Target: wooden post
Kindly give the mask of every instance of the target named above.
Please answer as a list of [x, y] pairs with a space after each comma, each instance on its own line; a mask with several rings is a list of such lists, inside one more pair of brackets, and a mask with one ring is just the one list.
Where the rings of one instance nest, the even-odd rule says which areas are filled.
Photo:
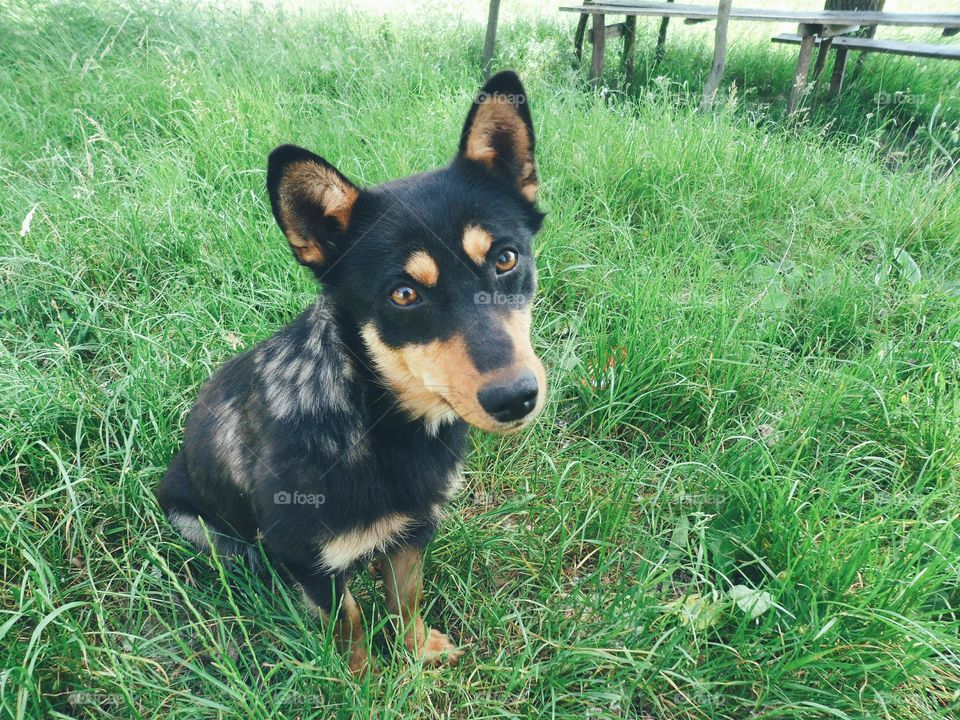
[[489, 77], [495, 45], [497, 30], [500, 0], [490, 0], [483, 55], [483, 73], [485, 78]]
[[832, 74], [828, 96], [833, 97], [837, 95], [841, 92], [844, 79], [845, 65], [848, 49], [844, 47], [837, 47], [835, 54], [835, 61]]
[[818, 79], [824, 68], [829, 51], [832, 45], [833, 39], [832, 37], [822, 37], [820, 43], [819, 50], [812, 77], [815, 82]]
[[[665, 53], [665, 44], [670, 17], [665, 15], [661, 20], [661, 21], [658, 33], [658, 38], [655, 52], [654, 65], [655, 67], [661, 61]], [[673, 3], [675, 0], [667, 0], [668, 3]]]
[[634, 51], [636, 35], [637, 16], [633, 15], [625, 18], [624, 29], [623, 62], [626, 86], [632, 85], [634, 72]]
[[582, 60], [582, 55], [583, 43], [587, 25], [590, 15], [586, 13], [581, 13], [578, 23], [574, 38], [574, 42], [575, 54], [578, 61]]
[[605, 26], [605, 15], [596, 12], [593, 16], [592, 35], [593, 43], [591, 65], [589, 78], [592, 85], [599, 86], [602, 77], [606, 35]]
[[797, 109], [805, 87], [806, 82], [816, 36], [815, 29], [802, 24], [798, 30], [802, 39], [796, 69], [795, 76], [787, 107], [787, 115], [793, 114]]
[[713, 63], [711, 71], [704, 88], [700, 108], [701, 112], [707, 110], [712, 106], [721, 81], [725, 65], [725, 58], [727, 47], [727, 32], [732, 0], [720, 0], [718, 10]]

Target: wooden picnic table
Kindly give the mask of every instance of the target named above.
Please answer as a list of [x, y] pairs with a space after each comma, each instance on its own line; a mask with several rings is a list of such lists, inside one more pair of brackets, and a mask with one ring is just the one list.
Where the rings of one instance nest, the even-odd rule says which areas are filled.
[[[793, 10], [732, 7], [730, 15], [731, 19], [760, 22], [795, 22], [799, 24], [848, 26], [855, 25], [884, 25], [949, 28], [960, 27], [960, 14], [940, 13], [916, 13], [857, 11]], [[559, 11], [592, 14], [618, 14], [666, 17], [679, 17], [704, 20], [715, 20], [718, 12], [717, 6], [686, 4], [670, 4], [658, 0], [642, 1], [636, 2], [587, 3], [577, 6], [561, 6]]]
[[[801, 40], [794, 81], [787, 108], [788, 115], [796, 110], [806, 82], [814, 46], [818, 39], [826, 39], [856, 31], [862, 26], [879, 25], [940, 28], [947, 34], [953, 34], [960, 26], [960, 14], [856, 11], [833, 11], [738, 8], [731, 8], [729, 19], [756, 22], [797, 23]], [[680, 17], [689, 22], [717, 20], [718, 6], [655, 2], [636, 2], [585, 3], [578, 6], [561, 6], [560, 11], [593, 15], [593, 46], [590, 75], [592, 81], [597, 82], [602, 72], [606, 31], [604, 16], [608, 14], [628, 16]]]

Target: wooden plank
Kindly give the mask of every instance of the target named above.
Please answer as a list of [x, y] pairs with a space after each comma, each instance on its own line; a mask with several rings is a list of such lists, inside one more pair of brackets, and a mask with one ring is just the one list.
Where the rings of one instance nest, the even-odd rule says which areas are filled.
[[815, 42], [815, 36], [805, 31], [802, 38], [796, 69], [795, 76], [788, 103], [786, 112], [789, 116], [794, 113], [798, 107], [806, 85], [807, 75]]
[[[937, 59], [949, 59], [960, 60], [960, 46], [917, 43], [859, 38], [835, 37], [832, 41], [834, 48], [867, 52], [872, 52]], [[781, 34], [772, 38], [773, 42], [792, 44], [798, 44], [802, 41], [798, 35], [788, 34]], [[815, 42], [819, 44], [821, 39], [817, 38]]]
[[[822, 25], [886, 25], [912, 27], [960, 28], [960, 14], [938, 13], [908, 13], [888, 12], [786, 10], [758, 8], [734, 8], [731, 13], [731, 20], [739, 20], [765, 22], [795, 22], [799, 24]], [[621, 4], [608, 2], [604, 3], [593, 3], [577, 6], [560, 6], [559, 11], [567, 12], [691, 18], [716, 19], [718, 7], [714, 6], [686, 4], [670, 4], [663, 2], [634, 2]]]
[[595, 87], [599, 86], [602, 77], [605, 45], [605, 16], [602, 14], [594, 14], [592, 32], [593, 44], [590, 73], [589, 77], [591, 84]]
[[493, 54], [494, 53], [497, 30], [500, 0], [490, 0], [488, 12], [488, 21], [486, 31], [483, 55], [483, 63], [482, 65], [484, 76], [489, 78]]
[[[625, 23], [615, 23], [617, 24], [608, 25], [605, 30], [605, 39], [613, 39], [623, 37], [626, 33], [626, 28]], [[592, 33], [589, 42], [593, 42]], [[633, 16], [634, 22], [636, 16]]]

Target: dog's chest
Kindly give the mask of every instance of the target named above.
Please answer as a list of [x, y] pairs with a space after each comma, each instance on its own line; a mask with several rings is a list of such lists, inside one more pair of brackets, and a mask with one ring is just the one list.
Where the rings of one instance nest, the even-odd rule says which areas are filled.
[[369, 558], [378, 553], [385, 553], [426, 532], [430, 534], [442, 518], [445, 504], [454, 497], [463, 484], [459, 466], [455, 466], [440, 483], [432, 483], [432, 490], [419, 507], [389, 510], [371, 521], [367, 521], [333, 535], [324, 534], [318, 539], [319, 565], [328, 572], [338, 572], [346, 570], [359, 561]]

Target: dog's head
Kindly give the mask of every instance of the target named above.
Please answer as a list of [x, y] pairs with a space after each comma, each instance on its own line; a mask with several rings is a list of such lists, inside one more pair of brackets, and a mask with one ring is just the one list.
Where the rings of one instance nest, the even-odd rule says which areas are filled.
[[458, 417], [479, 428], [504, 434], [527, 426], [543, 408], [547, 387], [544, 369], [530, 342], [530, 309], [537, 282], [532, 240], [544, 217], [534, 206], [538, 187], [534, 153], [534, 136], [526, 93], [516, 74], [504, 71], [490, 79], [474, 100], [461, 133], [459, 153], [445, 168], [362, 190], [322, 158], [299, 147], [281, 146], [269, 156], [268, 185], [273, 212], [297, 260], [314, 271], [341, 314], [357, 328], [382, 383], [390, 388], [405, 411], [433, 426]]

